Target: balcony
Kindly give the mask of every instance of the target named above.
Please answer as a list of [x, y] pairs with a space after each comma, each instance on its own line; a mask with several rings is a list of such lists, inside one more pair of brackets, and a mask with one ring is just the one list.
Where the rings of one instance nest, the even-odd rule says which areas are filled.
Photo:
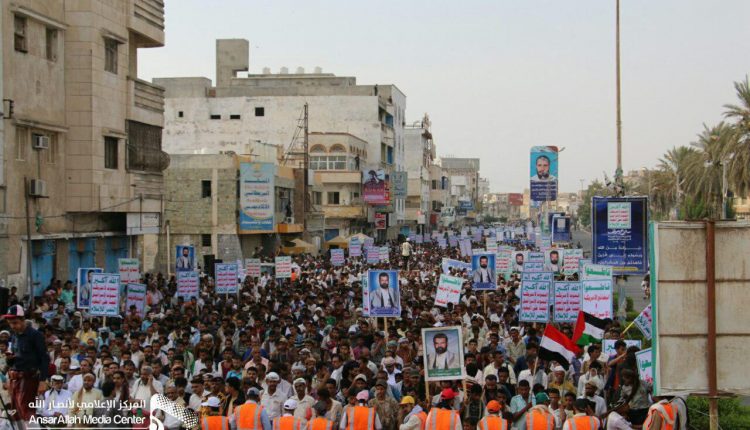
[[131, 0], [131, 11], [128, 23], [128, 28], [138, 35], [136, 42], [136, 47], [159, 47], [164, 46], [165, 39], [164, 32], [164, 0]]
[[381, 122], [381, 133], [382, 142], [388, 145], [394, 145], [394, 128], [386, 123]]
[[129, 91], [128, 119], [147, 124], [154, 125], [159, 127], [163, 127], [164, 99], [164, 88], [136, 78], [128, 77]]

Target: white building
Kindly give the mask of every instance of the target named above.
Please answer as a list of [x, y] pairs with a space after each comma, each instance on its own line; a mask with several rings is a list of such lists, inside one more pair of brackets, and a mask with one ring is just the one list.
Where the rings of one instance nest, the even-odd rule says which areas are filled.
[[428, 116], [426, 114], [423, 119], [407, 125], [405, 129], [405, 158], [408, 181], [406, 205], [406, 223], [415, 228], [416, 231], [423, 232], [424, 226], [429, 224], [429, 217], [431, 210], [431, 180], [430, 167], [433, 163], [436, 155], [436, 150], [430, 128], [431, 124]]
[[[164, 147], [168, 153], [179, 154], [232, 152], [239, 154], [255, 154], [259, 161], [273, 161], [274, 150], [263, 150], [265, 144], [280, 146], [286, 149], [299, 133], [304, 105], [308, 105], [308, 125], [310, 133], [348, 133], [366, 142], [368, 155], [366, 162], [359, 169], [384, 169], [387, 174], [404, 170], [404, 115], [407, 97], [394, 85], [357, 85], [355, 77], [338, 77], [332, 74], [323, 74], [318, 67], [313, 73], [306, 73], [300, 68], [291, 75], [285, 67], [277, 75], [264, 68], [263, 73], [238, 76], [238, 72], [247, 71], [249, 64], [249, 43], [242, 39], [217, 40], [216, 66], [216, 86], [208, 78], [158, 78], [153, 81], [166, 88]], [[388, 236], [394, 238], [405, 218], [405, 199], [392, 199], [392, 204], [385, 207], [368, 207], [368, 220], [373, 221], [375, 211], [388, 212]]]

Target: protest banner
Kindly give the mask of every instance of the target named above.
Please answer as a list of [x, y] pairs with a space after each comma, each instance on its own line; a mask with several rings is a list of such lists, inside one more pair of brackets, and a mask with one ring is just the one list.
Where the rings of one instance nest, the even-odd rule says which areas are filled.
[[529, 251], [526, 256], [526, 261], [529, 262], [539, 262], [544, 263], [545, 261], [545, 257], [544, 252], [533, 251]]
[[414, 242], [417, 244], [423, 244], [423, 236], [420, 234], [416, 234]]
[[558, 148], [555, 146], [533, 146], [530, 152], [530, 199], [537, 202], [557, 200], [558, 184]]
[[238, 195], [239, 199], [239, 230], [243, 232], [261, 232], [270, 233], [274, 231], [275, 225], [275, 182], [276, 166], [272, 163], [266, 163], [240, 162], [240, 174]]
[[650, 385], [653, 384], [653, 369], [652, 350], [653, 349], [649, 348], [636, 352], [636, 360], [640, 379], [646, 382]]
[[633, 322], [636, 327], [641, 331], [646, 339], [649, 340], [652, 338], [652, 321], [651, 304], [649, 304], [635, 319]]
[[341, 266], [343, 265], [345, 261], [344, 250], [342, 249], [331, 249], [330, 252], [330, 260], [332, 265], [335, 266]]
[[464, 358], [463, 354], [464, 350], [463, 345], [462, 330], [460, 326], [454, 326], [450, 327], [422, 328], [422, 347], [424, 352], [423, 356], [426, 381], [457, 380], [462, 380], [465, 375]]
[[126, 303], [126, 314], [129, 314], [131, 306], [135, 306], [138, 315], [144, 318], [145, 313], [146, 284], [132, 283], [127, 284]]
[[374, 245], [374, 238], [367, 236], [369, 237], [365, 237], [364, 240], [363, 247], [370, 247]]
[[496, 271], [498, 274], [502, 274], [505, 280], [509, 279], [513, 271], [513, 251], [511, 250], [502, 249], [497, 251], [496, 258]]
[[237, 259], [236, 261], [237, 269], [238, 267], [237, 275], [240, 283], [244, 282], [245, 279], [247, 275], [244, 264], [243, 263], [241, 259]]
[[191, 271], [189, 272], [177, 272], [176, 276], [177, 284], [177, 291], [176, 295], [179, 297], [184, 297], [186, 300], [192, 297], [199, 297], [199, 276], [197, 271]]
[[238, 269], [236, 263], [215, 263], [215, 290], [217, 294], [236, 294], [238, 291], [237, 273]]
[[462, 286], [465, 281], [463, 278], [441, 274], [440, 276], [435, 299], [435, 306], [447, 307], [448, 302], [456, 304], [459, 303]]
[[582, 301], [581, 310], [594, 316], [601, 319], [614, 318], [613, 307], [613, 284], [612, 279], [598, 279], [594, 280], [582, 280]]
[[362, 286], [363, 301], [362, 304], [363, 312], [363, 316], [370, 317], [369, 307], [370, 303], [369, 297], [368, 278], [367, 273], [363, 273], [365, 274], [360, 275], [360, 279]]
[[552, 272], [523, 272], [521, 282], [521, 297], [519, 313], [519, 321], [526, 322], [540, 322], [545, 323], [549, 321], [549, 313], [550, 291], [552, 286], [553, 276]]
[[443, 273], [449, 273], [449, 268], [455, 268], [460, 271], [465, 270], [472, 270], [472, 264], [463, 262], [462, 261], [445, 258], [443, 258], [441, 266]]
[[584, 265], [580, 274], [580, 280], [595, 280], [612, 279], [612, 268], [611, 266], [591, 264]]
[[553, 320], [558, 323], [576, 322], [581, 306], [582, 295], [581, 290], [582, 287], [580, 282], [555, 281], [554, 286], [553, 311]]
[[472, 257], [472, 288], [476, 291], [480, 291], [485, 290], [494, 291], [497, 286], [496, 265], [495, 261], [496, 255], [493, 253], [483, 253], [482, 250], [474, 250]]
[[[604, 339], [602, 342], [602, 357], [609, 357], [616, 354], [615, 345], [617, 340], [613, 339]], [[627, 347], [635, 346], [641, 349], [641, 340], [637, 339], [623, 339]]]
[[593, 197], [592, 202], [592, 238], [593, 242], [592, 253], [594, 263], [613, 266], [613, 274], [619, 275], [645, 274], [648, 270], [648, 204], [647, 197], [638, 197]]
[[522, 270], [524, 273], [529, 272], [541, 272], [545, 271], [545, 265], [543, 261], [541, 262], [528, 262], [523, 265]]
[[448, 237], [449, 245], [452, 247], [458, 247], [459, 245], [459, 243], [458, 238], [453, 235], [452, 235]]
[[438, 245], [440, 249], [446, 249], [447, 247], [447, 242], [445, 238], [443, 237], [438, 237], [437, 239]]
[[103, 268], [85, 268], [78, 268], [77, 275], [77, 292], [76, 305], [77, 309], [89, 309], [91, 298], [91, 290], [93, 275], [97, 273], [103, 273]]
[[120, 277], [120, 282], [123, 284], [136, 283], [140, 282], [139, 260], [132, 258], [122, 258], [118, 260], [118, 269]]
[[349, 246], [349, 257], [361, 257], [362, 255], [362, 245], [358, 243]]
[[292, 267], [291, 266], [291, 256], [276, 256], [275, 259], [275, 277], [278, 279], [291, 278]]
[[388, 262], [389, 260], [389, 250], [388, 246], [381, 246], [383, 247], [379, 247], [379, 258], [380, 262]]
[[378, 264], [380, 261], [380, 251], [379, 247], [369, 246], [364, 248], [366, 259], [367, 264]]
[[176, 245], [175, 266], [175, 272], [186, 271], [194, 271], [196, 266], [195, 261], [195, 247], [192, 245]]
[[585, 259], [583, 258], [579, 260], [578, 267], [579, 278], [580, 280], [580, 276], [583, 272], [583, 267], [587, 265], [593, 264], [591, 259]]
[[367, 274], [368, 278], [367, 282], [368, 286], [369, 314], [374, 317], [393, 317], [397, 318], [401, 316], [400, 287], [398, 280], [399, 270], [368, 270]]
[[583, 249], [565, 249], [563, 253], [563, 274], [567, 276], [571, 276], [579, 271], [579, 262], [583, 257]]
[[472, 256], [472, 245], [470, 240], [468, 239], [462, 239], [460, 242], [460, 251], [462, 256]]
[[103, 273], [97, 273], [92, 275], [91, 290], [91, 301], [88, 313], [93, 316], [118, 316], [120, 305], [120, 280], [119, 274]]
[[247, 276], [254, 278], [261, 276], [261, 260], [258, 258], [246, 258], [245, 261], [245, 268]]

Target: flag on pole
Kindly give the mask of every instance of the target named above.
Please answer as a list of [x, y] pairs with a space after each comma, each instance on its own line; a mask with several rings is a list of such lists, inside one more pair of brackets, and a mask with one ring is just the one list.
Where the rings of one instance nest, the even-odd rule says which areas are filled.
[[580, 310], [578, 316], [573, 335], [573, 341], [577, 344], [583, 346], [595, 342], [601, 341], [604, 337], [604, 333], [606, 325], [605, 321]]
[[572, 361], [580, 351], [580, 348], [569, 338], [553, 326], [548, 324], [545, 329], [539, 347], [539, 358], [548, 361], [555, 361], [567, 370]]

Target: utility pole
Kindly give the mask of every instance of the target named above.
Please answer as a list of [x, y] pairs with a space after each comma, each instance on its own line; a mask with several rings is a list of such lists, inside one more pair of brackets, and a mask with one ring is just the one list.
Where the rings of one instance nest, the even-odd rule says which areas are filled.
[[309, 177], [308, 179], [309, 171], [309, 143], [308, 112], [308, 103], [305, 103], [304, 108], [304, 138], [303, 142], [304, 152], [303, 158], [304, 178], [303, 182], [304, 186], [303, 195], [303, 222], [304, 230], [307, 231], [307, 215], [310, 209], [309, 206], [308, 185]]
[[27, 259], [27, 269], [26, 280], [29, 297], [29, 308], [32, 312], [34, 308], [34, 293], [33, 288], [32, 261], [33, 254], [32, 250], [31, 231], [30, 204], [30, 183], [27, 177], [24, 177], [25, 204], [26, 220], [26, 233], [27, 245], [26, 249], [27, 253], [26, 257]]
[[621, 185], [623, 172], [622, 165], [622, 133], [621, 110], [621, 82], [620, 59], [620, 0], [616, 0], [616, 114], [617, 152], [616, 157], [617, 165], [615, 177], [615, 182]]

